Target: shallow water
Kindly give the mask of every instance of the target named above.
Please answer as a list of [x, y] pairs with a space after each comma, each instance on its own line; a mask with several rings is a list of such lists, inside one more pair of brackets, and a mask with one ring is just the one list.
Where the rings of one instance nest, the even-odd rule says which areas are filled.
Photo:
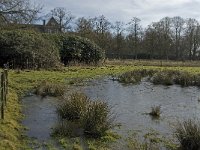
[[34, 96], [25, 97], [23, 100], [25, 118], [22, 122], [22, 124], [26, 126], [28, 129], [26, 133], [28, 137], [33, 138], [35, 138], [40, 141], [45, 141], [50, 139], [51, 137], [52, 128], [56, 123], [57, 121], [56, 106], [58, 102], [58, 100], [50, 97], [42, 98], [39, 96]]
[[[88, 95], [93, 98], [105, 100], [114, 107], [114, 111], [118, 114], [117, 122], [121, 123], [122, 127], [118, 131], [124, 135], [126, 135], [128, 130], [139, 130], [144, 131], [148, 129], [153, 129], [158, 131], [166, 135], [173, 132], [172, 131], [173, 126], [179, 121], [189, 118], [200, 118], [200, 104], [198, 101], [198, 97], [200, 97], [200, 89], [196, 87], [187, 87], [183, 88], [177, 85], [168, 86], [158, 85], [154, 85], [149, 82], [143, 81], [139, 84], [135, 85], [124, 85], [116, 81], [113, 81], [106, 77], [105, 79], [93, 81], [92, 85], [85, 87], [83, 91]], [[145, 115], [145, 113], [149, 113], [153, 105], [161, 105], [161, 112], [162, 110], [161, 118], [158, 120], [152, 119], [149, 115]]]
[[[87, 86], [81, 87], [76, 87], [76, 90], [85, 92], [89, 96], [95, 99], [99, 99], [107, 101], [111, 106], [114, 106], [114, 110], [117, 114], [117, 118], [116, 121], [122, 125], [120, 129], [116, 129], [118, 133], [126, 137], [129, 130], [140, 130], [144, 133], [149, 131], [151, 129], [158, 131], [165, 135], [171, 135], [173, 127], [177, 122], [189, 118], [200, 118], [200, 103], [197, 101], [200, 96], [200, 89], [196, 87], [187, 87], [183, 88], [177, 85], [167, 86], [158, 85], [154, 85], [149, 82], [143, 81], [139, 84], [135, 85], [124, 85], [116, 81], [110, 80], [108, 76], [107, 78], [100, 79], [87, 82]], [[52, 129], [55, 124], [57, 120], [56, 110], [56, 106], [59, 101], [54, 98], [46, 97], [48, 98], [41, 99], [41, 97], [35, 96], [32, 96], [23, 98], [23, 103], [25, 106], [24, 113], [26, 116], [22, 123], [30, 129], [26, 132], [29, 137], [33, 137], [41, 141], [49, 140]], [[153, 120], [150, 116], [145, 114], [150, 112], [153, 105], [161, 105], [162, 114], [160, 120]]]

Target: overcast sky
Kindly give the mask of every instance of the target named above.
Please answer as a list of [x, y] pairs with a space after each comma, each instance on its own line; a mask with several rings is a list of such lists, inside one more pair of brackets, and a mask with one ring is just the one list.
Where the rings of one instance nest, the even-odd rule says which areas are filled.
[[56, 7], [65, 7], [69, 11], [76, 17], [93, 17], [103, 15], [112, 22], [118, 21], [129, 22], [132, 17], [136, 17], [140, 18], [142, 22], [141, 22], [144, 27], [152, 22], [158, 21], [162, 18], [167, 16], [171, 17], [176, 16], [180, 16], [184, 18], [194, 18], [200, 21], [200, 0], [34, 0], [38, 3], [44, 5], [44, 11], [45, 13]]

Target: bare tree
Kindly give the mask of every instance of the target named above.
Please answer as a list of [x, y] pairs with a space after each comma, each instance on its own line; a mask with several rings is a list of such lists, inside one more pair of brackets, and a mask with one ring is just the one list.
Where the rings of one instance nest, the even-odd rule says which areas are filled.
[[123, 48], [123, 45], [124, 39], [123, 33], [125, 30], [124, 24], [125, 25], [124, 23], [120, 21], [116, 21], [113, 27], [114, 31], [114, 39], [117, 52], [119, 54], [121, 49]]
[[183, 36], [184, 32], [184, 26], [185, 22], [184, 19], [178, 16], [174, 17], [172, 19], [172, 29], [174, 37], [173, 37], [175, 41], [174, 40], [175, 44], [175, 53], [177, 60], [178, 58], [179, 60], [180, 54], [182, 58], [183, 51], [182, 53], [181, 50], [181, 37]]
[[142, 31], [142, 28], [140, 24], [141, 20], [139, 18], [135, 17], [133, 17], [133, 19], [127, 24], [129, 25], [128, 30], [130, 32], [130, 36], [132, 36], [133, 42], [134, 51], [135, 59], [137, 59], [139, 44]]
[[72, 26], [70, 24], [75, 17], [70, 13], [72, 12], [68, 12], [65, 8], [61, 7], [56, 7], [58, 8], [53, 8], [55, 9], [51, 10], [51, 15], [58, 21], [59, 25], [60, 31], [64, 31], [71, 30], [72, 28]]
[[155, 29], [153, 24], [149, 25], [147, 29], [145, 31], [144, 41], [143, 43], [146, 50], [146, 52], [150, 57], [150, 59], [153, 59], [156, 53], [157, 48], [157, 44], [158, 40], [156, 29]]
[[162, 31], [162, 39], [163, 37], [162, 44], [162, 48], [164, 52], [163, 53], [166, 59], [168, 60], [169, 58], [169, 52], [171, 48], [171, 29], [170, 31], [171, 23], [171, 18], [167, 17], [166, 17], [162, 19], [161, 18], [160, 23], [162, 29], [161, 33]]
[[0, 0], [0, 17], [7, 23], [30, 23], [34, 21], [37, 17], [38, 14], [42, 8], [42, 6], [31, 3], [31, 1], [29, 0]]
[[187, 48], [189, 52], [189, 59], [191, 60], [195, 58], [197, 49], [198, 43], [197, 39], [199, 30], [199, 24], [197, 20], [195, 19], [189, 18], [188, 20], [187, 18], [186, 25], [187, 25], [186, 29], [186, 33], [185, 37], [186, 35]]
[[104, 49], [109, 49], [110, 45], [111, 41], [110, 43], [111, 38], [111, 34], [110, 30], [112, 25], [111, 24], [106, 18], [105, 16], [101, 15], [101, 16], [93, 18], [94, 31], [96, 36], [96, 41], [100, 47], [102, 47]]
[[94, 29], [93, 19], [89, 18], [90, 19], [87, 19], [83, 17], [77, 19], [75, 25], [76, 23], [76, 27], [75, 31], [80, 35], [84, 37], [86, 37], [90, 38], [90, 36], [92, 33]]
[[109, 31], [111, 27], [111, 23], [108, 21], [104, 15], [102, 15], [93, 19], [95, 20], [94, 24], [95, 22], [95, 29], [96, 33], [99, 33], [103, 35], [104, 34]]

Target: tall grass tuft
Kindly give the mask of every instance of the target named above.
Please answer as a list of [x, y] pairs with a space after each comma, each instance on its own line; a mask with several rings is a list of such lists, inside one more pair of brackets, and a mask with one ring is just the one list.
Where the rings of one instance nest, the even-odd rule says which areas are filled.
[[187, 86], [198, 85], [196, 81], [197, 77], [197, 75], [194, 75], [187, 72], [181, 72], [179, 75], [175, 76], [174, 82], [176, 83], [174, 84], [178, 84], [182, 86]]
[[41, 82], [41, 84], [37, 86], [35, 90], [35, 94], [40, 95], [43, 97], [48, 96], [58, 97], [59, 96], [63, 96], [65, 92], [66, 88], [66, 86], [64, 84], [54, 83], [46, 81], [42, 81], [44, 82]]
[[193, 74], [185, 71], [173, 70], [162, 70], [158, 72], [153, 75], [152, 80], [153, 83], [156, 84], [168, 85], [177, 84], [183, 86], [200, 86], [200, 75], [197, 74]]
[[113, 125], [113, 119], [111, 116], [110, 108], [109, 107], [107, 103], [102, 101], [92, 101], [94, 102], [90, 102], [90, 103], [88, 106], [87, 111], [84, 116], [82, 121], [83, 123], [84, 133], [87, 135], [94, 137], [99, 137], [103, 136], [106, 132], [107, 130], [112, 129]]
[[72, 121], [83, 118], [88, 108], [89, 103], [90, 105], [90, 100], [85, 94], [81, 93], [72, 93], [70, 96], [65, 99], [64, 98], [64, 103], [60, 104], [57, 109], [57, 112], [60, 118], [70, 120]]
[[75, 127], [75, 129], [80, 131], [80, 129], [83, 130], [84, 135], [96, 138], [100, 137], [106, 134], [106, 132], [114, 127], [114, 119], [113, 114], [111, 111], [111, 109], [106, 102], [102, 101], [98, 101], [92, 100], [82, 93], [72, 93], [68, 98], [64, 99], [64, 102], [58, 106], [57, 110], [60, 120], [58, 127], [55, 132], [56, 134], [61, 135], [64, 133], [64, 135], [70, 134], [69, 129], [69, 125], [74, 123], [75, 122], [79, 125]]
[[147, 69], [137, 69], [123, 74], [118, 77], [118, 81], [126, 84], [131, 83], [135, 84], [139, 82], [145, 77], [149, 77], [151, 78], [151, 82], [155, 84], [167, 85], [171, 85], [176, 84], [183, 86], [200, 86], [200, 74], [193, 74], [189, 72], [185, 71], [175, 70], [164, 69], [159, 70]]
[[174, 79], [173, 74], [172, 74], [169, 72], [163, 71], [159, 71], [161, 72], [158, 72], [153, 76], [152, 81], [154, 84], [171, 85], [173, 85], [174, 84], [173, 79]]
[[161, 113], [161, 106], [160, 105], [158, 106], [152, 106], [151, 108], [151, 112], [148, 114], [151, 115], [152, 117], [156, 117], [156, 118], [160, 117]]
[[124, 83], [126, 84], [131, 83], [135, 84], [141, 81], [142, 78], [148, 76], [152, 76], [155, 72], [155, 70], [139, 69], [135, 70], [132, 70], [134, 71], [127, 72], [119, 76], [118, 79], [119, 82]]
[[177, 138], [180, 143], [181, 149], [186, 150], [199, 150], [200, 148], [200, 122], [198, 121], [192, 120], [190, 119], [183, 122], [184, 123], [179, 123], [175, 130], [175, 134]]

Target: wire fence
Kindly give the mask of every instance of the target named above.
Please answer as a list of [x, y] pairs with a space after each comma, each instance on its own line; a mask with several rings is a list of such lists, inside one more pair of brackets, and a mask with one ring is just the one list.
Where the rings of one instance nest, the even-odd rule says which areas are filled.
[[0, 81], [1, 81], [0, 88], [0, 113], [1, 119], [4, 119], [5, 117], [5, 110], [7, 102], [8, 86], [8, 71], [9, 70], [5, 69], [1, 72], [0, 73], [0, 78], [1, 76]]

